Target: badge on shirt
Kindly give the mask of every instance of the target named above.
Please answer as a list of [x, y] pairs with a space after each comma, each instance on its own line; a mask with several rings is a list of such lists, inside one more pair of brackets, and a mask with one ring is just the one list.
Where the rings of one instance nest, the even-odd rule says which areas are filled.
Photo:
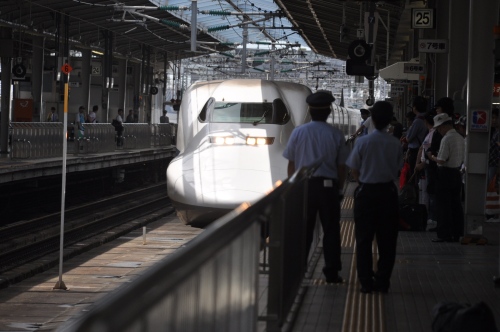
[[333, 187], [333, 181], [330, 179], [325, 179], [324, 182], [324, 187]]

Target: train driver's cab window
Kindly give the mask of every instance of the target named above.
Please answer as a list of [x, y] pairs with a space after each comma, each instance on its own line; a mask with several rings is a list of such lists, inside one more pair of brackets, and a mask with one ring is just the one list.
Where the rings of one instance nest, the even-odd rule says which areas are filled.
[[222, 123], [251, 123], [255, 125], [260, 124], [282, 124], [287, 123], [290, 117], [287, 109], [282, 100], [277, 99], [271, 103], [267, 102], [261, 103], [231, 102], [215, 102], [213, 108], [207, 104], [202, 110], [199, 116], [199, 120], [203, 122]]
[[213, 98], [209, 98], [209, 100], [207, 101], [199, 114], [198, 119], [201, 122], [207, 122], [207, 114], [211, 113], [211, 111], [213, 108], [215, 104], [215, 99]]

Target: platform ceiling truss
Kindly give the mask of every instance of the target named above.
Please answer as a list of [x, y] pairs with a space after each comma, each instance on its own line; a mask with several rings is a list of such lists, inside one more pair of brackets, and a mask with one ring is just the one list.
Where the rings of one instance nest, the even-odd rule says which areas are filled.
[[[357, 39], [357, 29], [364, 29], [364, 13], [369, 11], [372, 4], [382, 20], [379, 25], [376, 41], [376, 54], [378, 58], [379, 68], [385, 68], [387, 51], [389, 50], [389, 59], [395, 59], [390, 63], [399, 60], [400, 46], [396, 37], [403, 32], [400, 30], [401, 18], [407, 3], [413, 1], [401, 0], [373, 1], [308, 0], [276, 0], [276, 2], [304, 38], [308, 46], [316, 53], [335, 58], [346, 60], [348, 56], [347, 50], [350, 42]], [[340, 31], [343, 24], [347, 30], [347, 35], [341, 42]], [[389, 46], [387, 42], [387, 31], [389, 31]], [[408, 26], [405, 33], [409, 30]]]
[[[280, 66], [287, 59], [300, 52], [299, 43], [321, 55], [346, 60], [348, 44], [356, 38], [356, 30], [362, 28], [361, 17], [373, 2], [382, 20], [389, 29], [389, 47], [385, 28], [380, 24], [376, 41], [376, 50], [380, 69], [386, 65], [386, 55], [389, 48], [392, 57], [399, 52], [398, 31], [402, 25], [401, 18], [408, 0], [395, 0], [376, 2], [366, 1], [311, 0], [197, 0], [197, 52], [190, 51], [192, 0], [129, 0], [125, 1], [111, 0], [3, 0], [0, 13], [0, 26], [12, 27], [15, 57], [29, 58], [34, 36], [46, 36], [44, 46], [48, 54], [57, 49], [54, 37], [57, 32], [57, 17], [61, 16], [61, 27], [67, 17], [69, 24], [68, 32], [72, 49], [90, 48], [94, 50], [104, 49], [104, 31], [113, 31], [113, 50], [115, 55], [140, 60], [143, 54], [143, 47], [150, 47], [154, 62], [163, 60], [166, 54], [168, 60], [193, 59], [210, 54], [230, 54], [228, 62], [233, 63], [232, 72], [238, 74], [237, 63], [241, 57], [241, 44], [243, 40], [243, 22], [248, 23], [248, 42], [258, 48], [248, 51], [247, 67], [265, 71], [270, 69], [258, 65], [268, 63], [271, 55], [276, 59], [276, 65]], [[274, 41], [276, 50], [266, 56], [260, 52], [272, 47], [263, 45]], [[344, 40], [340, 42], [340, 28], [342, 24], [350, 31]], [[277, 70], [283, 72], [291, 68], [288, 64]], [[302, 65], [297, 64], [294, 71]]]
[[[97, 49], [103, 46], [103, 31], [112, 31], [114, 35], [114, 51], [119, 54], [140, 58], [142, 46], [151, 47], [154, 54], [166, 53], [172, 57], [181, 59], [199, 55], [190, 51], [191, 0], [156, 1], [130, 0], [121, 2], [113, 0], [67, 0], [63, 1], [45, 0], [3, 0], [0, 13], [0, 25], [14, 28], [13, 38], [16, 46], [17, 56], [27, 56], [23, 52], [29, 49], [27, 45], [31, 44], [33, 35], [42, 35], [53, 37], [56, 33], [56, 15], [61, 14], [69, 19], [69, 34], [73, 47], [85, 47]], [[237, 25], [247, 21], [259, 21], [249, 25], [249, 34], [248, 41], [252, 43], [274, 40], [281, 43], [297, 43], [302, 40], [291, 28], [291, 23], [275, 12], [279, 8], [269, 0], [238, 1], [230, 0], [205, 1], [199, 0], [198, 5], [197, 28], [198, 53], [229, 50], [242, 43], [242, 26]], [[204, 12], [241, 13], [241, 15], [225, 15], [203, 14]], [[46, 49], [56, 49], [51, 38], [47, 38]], [[294, 39], [286, 34], [297, 35]], [[177, 6], [182, 10], [171, 10]]]

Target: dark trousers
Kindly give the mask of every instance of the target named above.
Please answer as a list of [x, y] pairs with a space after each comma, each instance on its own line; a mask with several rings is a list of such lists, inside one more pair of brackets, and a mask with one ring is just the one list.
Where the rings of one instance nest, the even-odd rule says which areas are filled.
[[436, 186], [437, 227], [437, 237], [444, 239], [453, 239], [458, 240], [459, 237], [463, 235], [464, 221], [464, 215], [461, 200], [461, 196], [462, 178], [459, 169], [443, 167], [438, 167], [438, 174]]
[[408, 148], [407, 157], [408, 155], [408, 162], [410, 166], [410, 169], [409, 176], [413, 175], [417, 159], [419, 148]]
[[[398, 193], [395, 184], [391, 182], [383, 184], [361, 184], [356, 188], [354, 196], [354, 211], [357, 266], [358, 277], [362, 286], [368, 288], [372, 286], [374, 276], [380, 286], [389, 288], [390, 280], [395, 261], [398, 230], [399, 213], [398, 210]], [[375, 236], [376, 236], [379, 255], [377, 266], [377, 273], [373, 272], [373, 264], [372, 243]]]
[[325, 187], [324, 178], [314, 177], [309, 180], [307, 216], [307, 257], [312, 243], [314, 228], [316, 223], [316, 219], [318, 212], [324, 233], [323, 240], [323, 249], [325, 264], [323, 271], [327, 279], [336, 277], [338, 273], [342, 268], [341, 262], [340, 223], [340, 203], [338, 193], [338, 183], [332, 179], [332, 187]]

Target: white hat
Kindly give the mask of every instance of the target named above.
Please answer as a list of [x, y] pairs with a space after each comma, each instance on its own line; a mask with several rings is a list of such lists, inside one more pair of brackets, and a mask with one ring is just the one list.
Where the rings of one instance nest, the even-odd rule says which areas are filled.
[[437, 115], [433, 118], [434, 122], [434, 128], [438, 127], [439, 126], [448, 121], [450, 121], [452, 120], [449, 115], [445, 113], [442, 113]]

